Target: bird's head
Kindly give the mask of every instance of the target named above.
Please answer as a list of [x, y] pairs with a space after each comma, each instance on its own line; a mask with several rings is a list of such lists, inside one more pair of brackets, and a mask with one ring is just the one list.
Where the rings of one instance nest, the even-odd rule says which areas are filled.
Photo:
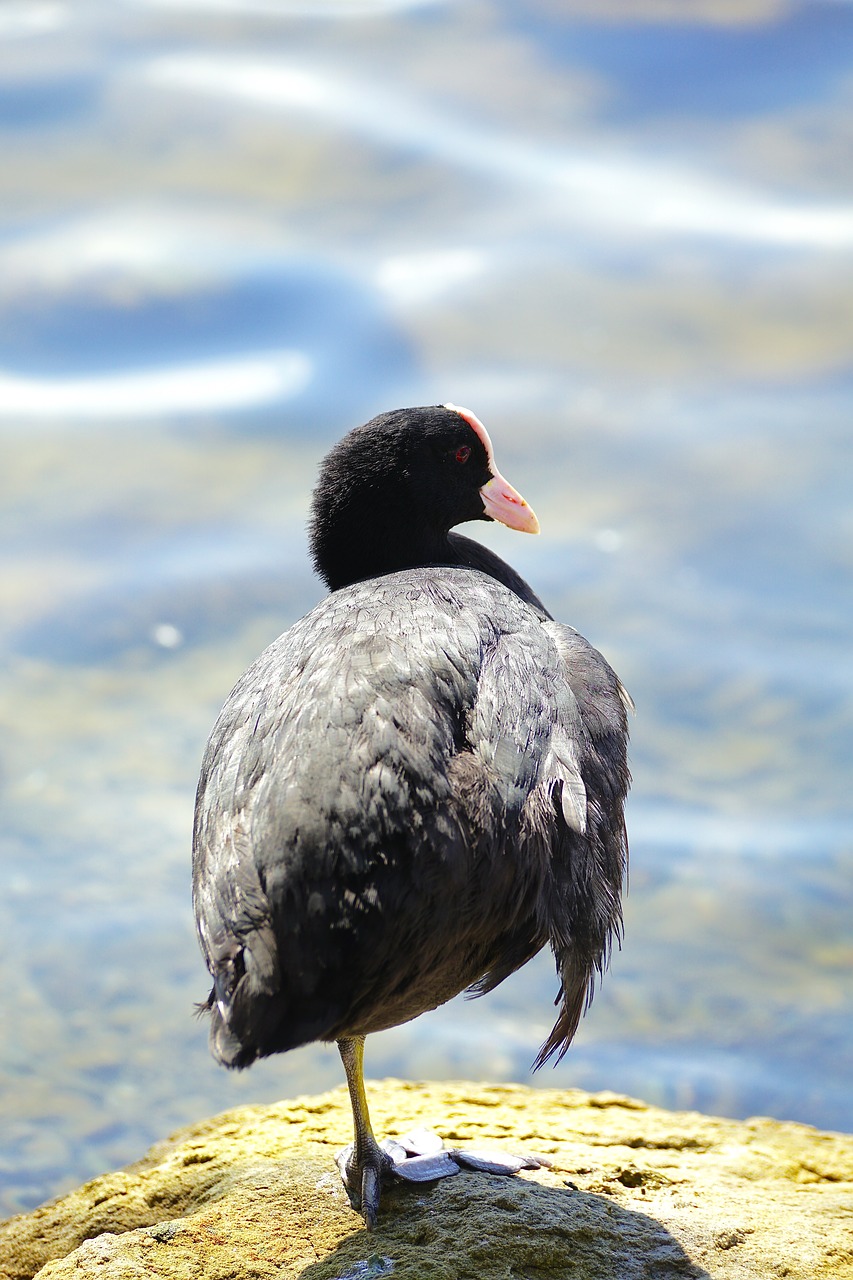
[[520, 531], [537, 533], [540, 526], [530, 506], [498, 471], [489, 434], [476, 416], [468, 410], [450, 404], [397, 410], [380, 415], [343, 438], [324, 459], [314, 493], [310, 527], [312, 554], [319, 572], [333, 589], [355, 580], [417, 565], [440, 562], [449, 529], [471, 520], [494, 520]]

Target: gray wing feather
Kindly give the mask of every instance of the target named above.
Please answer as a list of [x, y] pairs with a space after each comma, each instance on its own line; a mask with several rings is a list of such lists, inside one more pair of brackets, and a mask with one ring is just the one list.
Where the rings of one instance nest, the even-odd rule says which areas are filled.
[[634, 704], [605, 658], [572, 628], [547, 620], [542, 626], [554, 642], [563, 678], [575, 697], [571, 722], [564, 721], [557, 735], [569, 737], [571, 770], [586, 792], [584, 825], [574, 824], [565, 811], [567, 783], [563, 780], [562, 809], [568, 831], [551, 831], [551, 884], [547, 904], [550, 939], [561, 981], [558, 1020], [536, 1059], [537, 1068], [555, 1053], [558, 1061], [568, 1048], [582, 1014], [592, 998], [596, 978], [607, 966], [612, 946], [622, 938], [621, 894], [628, 854], [623, 807], [630, 781], [627, 759], [627, 712]]

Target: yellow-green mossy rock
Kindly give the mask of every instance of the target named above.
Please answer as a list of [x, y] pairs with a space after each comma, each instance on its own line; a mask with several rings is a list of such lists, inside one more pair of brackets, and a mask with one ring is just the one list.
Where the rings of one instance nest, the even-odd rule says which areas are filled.
[[398, 1135], [423, 1124], [435, 1128], [450, 1146], [542, 1153], [553, 1166], [507, 1178], [468, 1172], [432, 1184], [399, 1184], [384, 1191], [377, 1229], [370, 1235], [349, 1207], [332, 1158], [350, 1138], [350, 1106], [345, 1090], [264, 1107], [244, 1107], [181, 1131], [129, 1168], [91, 1181], [71, 1194], [0, 1225], [0, 1275], [6, 1280], [100, 1277], [104, 1280], [250, 1280], [370, 1280], [383, 1275], [405, 1280], [670, 1280], [680, 1277], [809, 1280], [853, 1276], [853, 1138], [762, 1118], [741, 1122], [664, 1111], [618, 1095], [465, 1084], [415, 1085], [386, 1080], [368, 1086], [376, 1135]]

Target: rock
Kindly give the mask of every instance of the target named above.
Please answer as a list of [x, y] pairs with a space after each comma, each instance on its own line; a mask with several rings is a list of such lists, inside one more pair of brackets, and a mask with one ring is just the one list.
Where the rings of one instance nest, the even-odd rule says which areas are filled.
[[742, 1280], [853, 1278], [853, 1138], [762, 1118], [739, 1122], [660, 1110], [614, 1094], [532, 1090], [520, 1086], [418, 1085], [387, 1081], [368, 1087], [376, 1133], [398, 1135], [420, 1124], [431, 1125], [453, 1146], [542, 1153], [552, 1165], [508, 1178], [467, 1171], [435, 1184], [403, 1185], [385, 1190], [376, 1231], [370, 1235], [349, 1207], [332, 1157], [351, 1137], [349, 1100], [345, 1090], [264, 1107], [243, 1107], [183, 1130], [122, 1171], [93, 1180], [71, 1194], [0, 1225], [0, 1274], [5, 1280], [136, 1279], [232, 1280], [363, 1280], [392, 1274], [396, 1280], [438, 1280], [570, 1277], [574, 1280], [671, 1280], [684, 1277]]

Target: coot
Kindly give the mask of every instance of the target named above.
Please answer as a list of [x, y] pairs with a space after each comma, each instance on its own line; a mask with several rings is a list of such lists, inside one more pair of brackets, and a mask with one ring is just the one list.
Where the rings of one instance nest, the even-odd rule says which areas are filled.
[[606, 660], [572, 628], [556, 623], [528, 584], [489, 549], [449, 530], [465, 520], [495, 520], [520, 531], [539, 531], [533, 511], [497, 470], [488, 433], [471, 411], [447, 405], [386, 412], [348, 434], [324, 460], [314, 495], [310, 531], [312, 557], [332, 593], [259, 656], [235, 686], [211, 733], [202, 765], [195, 811], [193, 889], [199, 938], [214, 983], [208, 999], [211, 1052], [220, 1063], [233, 1068], [313, 1041], [337, 1041], [348, 1078], [356, 1140], [341, 1169], [353, 1204], [372, 1227], [392, 1157], [374, 1140], [361, 1073], [364, 1037], [433, 1009], [461, 992], [486, 993], [550, 943], [560, 979], [556, 1024], [540, 1050], [535, 1065], [566, 1052], [621, 926], [620, 896], [627, 855], [623, 807], [629, 779], [626, 758], [628, 697]]

